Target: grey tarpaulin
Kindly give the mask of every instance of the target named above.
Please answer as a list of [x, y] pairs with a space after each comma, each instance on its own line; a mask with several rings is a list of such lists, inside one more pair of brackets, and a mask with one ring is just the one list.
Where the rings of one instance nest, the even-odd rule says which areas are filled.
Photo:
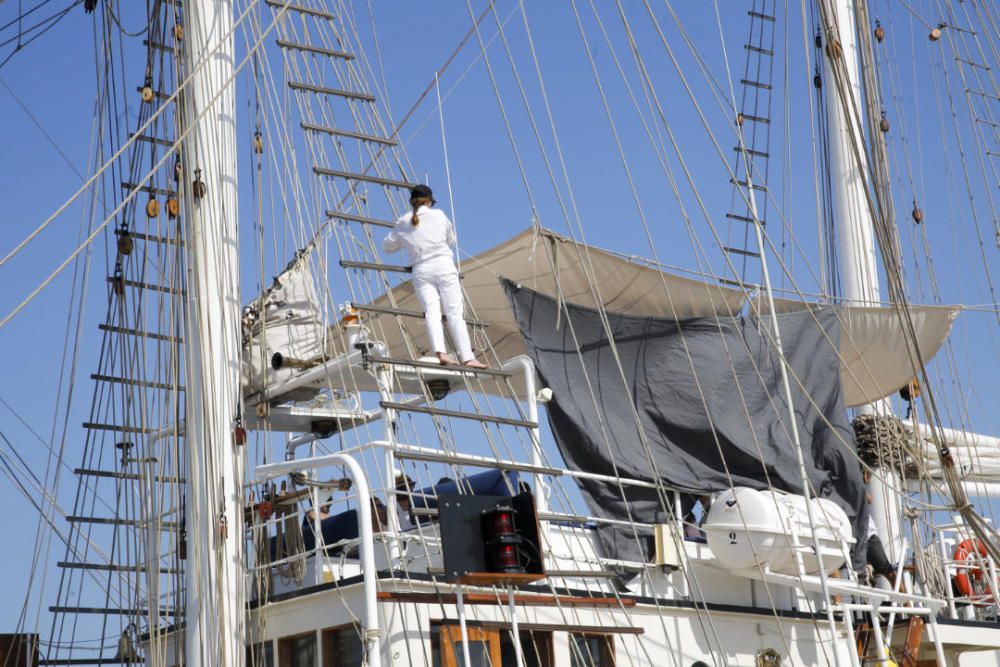
[[[553, 299], [505, 280], [504, 285], [527, 348], [543, 385], [555, 392], [547, 412], [556, 442], [569, 468], [655, 482], [686, 493], [708, 493], [738, 486], [803, 493], [780, 377], [779, 356], [754, 318], [724, 316], [679, 320], [606, 313], [622, 368], [615, 359], [599, 311], [568, 303], [558, 304]], [[819, 495], [838, 501], [854, 523], [854, 535], [862, 535], [867, 513], [864, 485], [854, 450], [853, 434], [842, 400], [837, 349], [841, 331], [833, 307], [778, 315], [784, 352], [789, 363], [793, 400], [810, 483]], [[580, 489], [592, 513], [603, 518], [650, 523], [662, 522], [670, 515], [670, 503], [658, 490], [580, 479]], [[642, 534], [638, 543], [632, 527], [604, 525], [598, 529], [606, 556], [628, 560], [648, 560]]]

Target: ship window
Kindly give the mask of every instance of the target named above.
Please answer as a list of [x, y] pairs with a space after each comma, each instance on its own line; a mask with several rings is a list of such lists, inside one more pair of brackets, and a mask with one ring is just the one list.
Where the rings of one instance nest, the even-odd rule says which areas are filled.
[[323, 650], [323, 667], [361, 667], [364, 659], [364, 647], [360, 637], [360, 630], [355, 624], [322, 630]]
[[614, 639], [612, 635], [598, 634], [588, 634], [572, 633], [570, 637], [571, 667], [611, 667], [615, 664], [614, 655]]
[[[517, 667], [515, 646], [509, 628], [494, 626], [488, 627], [470, 622], [467, 630], [471, 667]], [[432, 667], [464, 667], [463, 643], [458, 623], [432, 624], [431, 633]], [[551, 631], [526, 630], [519, 632], [525, 667], [553, 667]]]
[[315, 633], [310, 633], [297, 636], [282, 638], [279, 642], [279, 667], [315, 667], [317, 662], [317, 645]]
[[272, 642], [268, 641], [247, 646], [246, 652], [247, 654], [246, 659], [247, 667], [274, 667], [274, 650]]
[[[549, 667], [553, 666], [551, 639], [551, 633], [539, 631], [522, 631], [518, 633], [523, 654], [525, 667]], [[499, 630], [501, 649], [502, 667], [518, 667], [512, 633], [508, 630]]]

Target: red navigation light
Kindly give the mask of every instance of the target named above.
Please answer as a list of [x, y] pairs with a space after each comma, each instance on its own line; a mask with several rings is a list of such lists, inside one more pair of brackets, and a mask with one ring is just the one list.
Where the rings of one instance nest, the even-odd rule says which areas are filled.
[[515, 519], [516, 512], [511, 506], [501, 505], [484, 511], [482, 517], [483, 538], [485, 543], [488, 568], [491, 572], [514, 573], [521, 573], [525, 571], [521, 561], [520, 546], [523, 541], [516, 528]]

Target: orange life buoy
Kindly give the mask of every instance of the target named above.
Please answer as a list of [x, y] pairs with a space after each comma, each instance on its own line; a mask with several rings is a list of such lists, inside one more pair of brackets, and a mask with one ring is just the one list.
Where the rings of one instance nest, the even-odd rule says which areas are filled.
[[980, 597], [991, 595], [992, 590], [988, 578], [982, 586], [974, 587], [974, 582], [984, 581], [984, 574], [982, 565], [987, 559], [987, 551], [984, 544], [980, 540], [966, 539], [959, 543], [955, 550], [953, 558], [959, 565], [954, 580], [957, 589], [962, 595], [971, 597], [975, 596]]

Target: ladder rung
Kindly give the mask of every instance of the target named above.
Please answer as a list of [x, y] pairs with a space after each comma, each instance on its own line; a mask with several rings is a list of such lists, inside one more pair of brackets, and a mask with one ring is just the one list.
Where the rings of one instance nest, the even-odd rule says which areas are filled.
[[758, 53], [769, 56], [774, 56], [774, 51], [770, 50], [754, 45], [749, 44], [745, 44], [745, 49], [746, 49], [752, 52]]
[[498, 369], [475, 369], [462, 366], [443, 366], [438, 363], [397, 358], [374, 356], [370, 356], [369, 361], [373, 363], [377, 363], [402, 366], [409, 366], [439, 370], [443, 370], [480, 375], [485, 375], [501, 377], [511, 377], [515, 374], [511, 371], [507, 371]]
[[328, 210], [326, 212], [327, 218], [333, 218], [365, 224], [390, 228], [394, 227], [395, 223], [358, 215]]
[[341, 268], [350, 268], [386, 271], [404, 273], [412, 273], [412, 266], [397, 265], [374, 263], [354, 261], [344, 260], [339, 261]]
[[328, 127], [303, 122], [299, 124], [303, 130], [315, 132], [319, 132], [337, 136], [352, 138], [364, 141], [367, 141], [389, 145], [396, 145], [397, 141], [390, 139], [336, 128]]
[[372, 176], [364, 174], [352, 172], [346, 172], [323, 167], [313, 166], [314, 173], [321, 175], [369, 182], [406, 189], [412, 189], [416, 184], [394, 179]]
[[770, 124], [770, 119], [753, 115], [741, 114], [742, 119], [745, 121], [757, 122], [765, 124]]
[[769, 84], [765, 83], [751, 80], [747, 79], [741, 79], [741, 84], [750, 86], [770, 91], [773, 87]]
[[[425, 317], [424, 312], [390, 307], [386, 306], [378, 306], [371, 304], [366, 304], [352, 303], [352, 307], [358, 311], [417, 318], [422, 319]], [[466, 320], [467, 325], [486, 328], [488, 323], [478, 320], [470, 320]], [[442, 316], [442, 321], [446, 321], [446, 317]]]
[[759, 19], [774, 22], [775, 18], [774, 16], [765, 14], [751, 10], [747, 12], [748, 16]]
[[723, 250], [728, 253], [739, 254], [744, 256], [760, 258], [760, 254], [756, 252], [738, 248], [730, 247], [723, 247]]
[[132, 134], [129, 138], [134, 138], [139, 141], [143, 141], [169, 147], [173, 147], [174, 142], [170, 140], [146, 135], [140, 135]]
[[974, 89], [965, 89], [965, 93], [983, 97], [989, 99], [1000, 101], [1000, 95], [995, 94], [982, 91]]
[[470, 419], [478, 421], [531, 428], [537, 428], [537, 422], [465, 412], [440, 408], [385, 401], [381, 401], [380, 406], [384, 409], [391, 409], [401, 411], [406, 411], [439, 416]]
[[265, 0], [266, 4], [279, 9], [285, 8], [289, 11], [293, 11], [318, 17], [330, 20], [334, 20], [336, 15], [325, 11], [291, 3], [287, 4], [282, 0]]
[[746, 289], [750, 290], [759, 289], [759, 285], [747, 281], [742, 282], [735, 280], [723, 278], [716, 279], [721, 283], [736, 287], [742, 289]]
[[[131, 616], [143, 616], [151, 613], [151, 609], [133, 608], [93, 607], [61, 606], [50, 606], [49, 611], [56, 613], [81, 613], [104, 614], [111, 614]], [[160, 616], [177, 616], [183, 614], [171, 608], [155, 609], [155, 615]]]
[[[182, 290], [178, 290], [168, 287], [144, 282], [125, 279], [122, 283], [126, 286], [134, 287], [139, 289], [155, 291], [182, 296], [186, 295], [186, 291]], [[108, 277], [106, 282], [111, 283], [115, 282], [115, 278], [111, 277]]]
[[[73, 523], [82, 523], [136, 527], [149, 525], [149, 522], [134, 520], [100, 517], [70, 516], [66, 516], [67, 521]], [[179, 523], [166, 521], [158, 524], [161, 529], [166, 530], [177, 530]]]
[[[157, 90], [152, 91], [154, 97], [158, 99], [165, 100], [169, 98], [170, 94], [162, 92]], [[136, 86], [136, 92], [143, 92], [143, 86]]]
[[146, 434], [153, 433], [154, 429], [145, 429], [140, 427], [88, 422], [84, 422], [82, 427], [92, 430], [99, 430], [115, 432]]
[[142, 331], [137, 329], [115, 326], [104, 324], [100, 324], [98, 329], [111, 333], [116, 333], [172, 343], [181, 343], [184, 341], [177, 337], [159, 333]]
[[165, 189], [161, 188], [136, 184], [128, 182], [122, 182], [122, 188], [127, 191], [138, 190], [144, 192], [170, 197], [177, 193], [173, 190]]
[[296, 81], [289, 81], [287, 85], [294, 90], [300, 90], [322, 94], [362, 100], [371, 102], [376, 100], [375, 96], [369, 94], [341, 89], [325, 87]]
[[956, 61], [969, 65], [973, 67], [980, 68], [990, 72], [991, 68], [987, 65], [986, 65], [969, 60], [961, 58], [956, 58]]
[[[751, 185], [746, 181], [742, 181], [735, 179], [730, 179], [731, 183], [739, 186], [745, 188]], [[763, 192], [767, 192], [766, 186], [754, 184], [751, 187], [755, 190]]]
[[[746, 216], [729, 213], [725, 216], [730, 219], [736, 220], [750, 224], [754, 224], [756, 222], [753, 218]], [[766, 226], [766, 222], [764, 220], [760, 220], [761, 226]]]
[[[58, 562], [56, 566], [66, 569], [77, 569], [116, 572], [132, 572], [139, 573], [146, 572], [148, 569], [143, 566], [94, 563], [80, 562]], [[174, 574], [178, 571], [173, 568], [158, 568], [159, 574]]]
[[151, 42], [148, 40], [143, 40], [143, 45], [151, 48], [157, 50], [169, 53], [174, 53], [174, 46], [167, 44], [155, 42]]
[[162, 243], [180, 246], [183, 247], [183, 243], [174, 238], [147, 234], [133, 231], [125, 232], [121, 230], [114, 230], [117, 236], [127, 235], [134, 239], [157, 243]]
[[[115, 471], [81, 468], [77, 468], [73, 472], [80, 476], [91, 476], [96, 477], [122, 479], [139, 481], [146, 478], [141, 475], [133, 473], [124, 473]], [[185, 483], [184, 478], [172, 477], [156, 476], [155, 480], [159, 482], [168, 483]]]
[[155, 389], [185, 391], [184, 385], [173, 385], [166, 383], [139, 380], [108, 375], [100, 374], [91, 374], [90, 378], [93, 380]]
[[736, 146], [733, 150], [741, 154], [744, 152], [754, 157], [759, 157], [767, 159], [769, 158], [769, 153], [745, 147], [743, 148]]
[[296, 50], [349, 60], [354, 60], [355, 56], [347, 52], [284, 40], [280, 39], [275, 41], [279, 47]]

